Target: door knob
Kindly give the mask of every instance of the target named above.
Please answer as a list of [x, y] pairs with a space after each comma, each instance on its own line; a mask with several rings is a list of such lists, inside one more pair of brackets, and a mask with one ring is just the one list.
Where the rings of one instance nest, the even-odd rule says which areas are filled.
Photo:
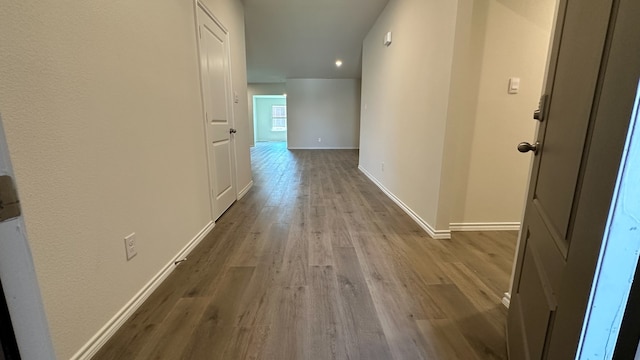
[[237, 130], [233, 128], [230, 128], [229, 132], [230, 134], [234, 134], [237, 133]]
[[535, 155], [536, 154], [537, 154], [539, 147], [540, 143], [538, 142], [534, 143], [533, 145], [527, 142], [522, 142], [518, 144], [517, 148], [519, 152], [524, 153], [531, 151], [533, 151]]

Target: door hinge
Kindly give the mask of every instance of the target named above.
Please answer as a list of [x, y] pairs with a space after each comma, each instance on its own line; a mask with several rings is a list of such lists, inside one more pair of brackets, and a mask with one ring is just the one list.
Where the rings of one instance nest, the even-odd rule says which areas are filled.
[[21, 211], [16, 189], [12, 177], [5, 175], [0, 177], [0, 222], [20, 216]]

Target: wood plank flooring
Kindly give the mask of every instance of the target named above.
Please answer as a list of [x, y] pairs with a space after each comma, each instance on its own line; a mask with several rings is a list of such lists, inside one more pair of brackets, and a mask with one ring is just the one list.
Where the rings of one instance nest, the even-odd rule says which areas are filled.
[[454, 233], [451, 240], [433, 240], [357, 169], [358, 153], [354, 150], [287, 150], [284, 143], [259, 143], [252, 151], [254, 187], [245, 197], [233, 205], [219, 220], [211, 233], [104, 346], [93, 359], [270, 359], [277, 360], [368, 359], [506, 359], [504, 324], [507, 311], [500, 302], [503, 291], [507, 290], [516, 240], [516, 232], [484, 232]]

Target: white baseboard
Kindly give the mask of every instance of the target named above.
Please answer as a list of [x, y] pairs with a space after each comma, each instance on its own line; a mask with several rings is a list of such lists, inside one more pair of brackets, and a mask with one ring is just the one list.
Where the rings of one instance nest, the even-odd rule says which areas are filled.
[[252, 187], [254, 183], [252, 179], [239, 193], [238, 192], [237, 200], [238, 200], [242, 199], [248, 192]]
[[510, 304], [511, 296], [510, 292], [505, 292], [503, 297], [502, 300], [502, 304], [507, 308], [509, 308]]
[[289, 147], [286, 149], [293, 150], [348, 150], [359, 149], [359, 147]]
[[176, 266], [175, 262], [185, 258], [204, 238], [214, 228], [215, 224], [211, 221], [190, 241], [176, 255], [172, 260], [168, 263], [146, 284], [135, 294], [133, 298], [108, 321], [79, 351], [71, 357], [71, 360], [87, 360], [92, 358], [97, 352], [115, 333], [124, 323], [144, 302], [153, 292], [169, 275], [174, 270]]
[[488, 222], [484, 223], [450, 223], [450, 231], [516, 231], [520, 230], [521, 222]]
[[451, 235], [449, 230], [435, 230], [432, 226], [419, 216], [408, 206], [383, 185], [371, 174], [361, 166], [359, 164], [358, 169], [366, 176], [377, 186], [393, 201], [406, 213], [431, 237], [434, 239], [450, 239]]

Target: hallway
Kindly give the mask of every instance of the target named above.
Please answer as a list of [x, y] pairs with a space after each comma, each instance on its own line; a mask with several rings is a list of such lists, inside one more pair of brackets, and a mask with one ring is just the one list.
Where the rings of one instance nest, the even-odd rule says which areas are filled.
[[357, 169], [358, 150], [286, 150], [286, 143], [259, 143], [252, 150], [254, 187], [221, 217], [213, 230], [97, 354], [94, 359], [389, 359], [506, 359], [504, 327], [506, 310], [500, 301], [503, 292], [507, 291], [517, 233], [513, 232], [454, 232], [452, 240], [433, 240]]

